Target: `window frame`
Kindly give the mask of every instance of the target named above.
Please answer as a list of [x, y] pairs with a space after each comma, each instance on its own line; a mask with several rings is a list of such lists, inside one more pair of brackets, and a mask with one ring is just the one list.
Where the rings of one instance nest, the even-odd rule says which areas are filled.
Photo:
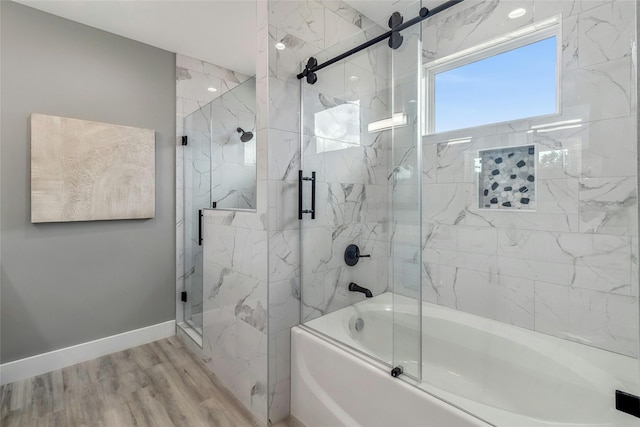
[[435, 76], [440, 73], [448, 71], [538, 42], [556, 36], [556, 90], [555, 111], [544, 115], [531, 116], [498, 122], [492, 122], [468, 127], [464, 127], [438, 132], [440, 134], [503, 124], [543, 117], [551, 117], [561, 114], [562, 108], [561, 104], [562, 98], [561, 94], [562, 64], [562, 41], [561, 20], [556, 17], [537, 24], [533, 24], [506, 35], [436, 60], [424, 64], [423, 93], [425, 97], [425, 111], [423, 116], [425, 121], [425, 135], [435, 135]]

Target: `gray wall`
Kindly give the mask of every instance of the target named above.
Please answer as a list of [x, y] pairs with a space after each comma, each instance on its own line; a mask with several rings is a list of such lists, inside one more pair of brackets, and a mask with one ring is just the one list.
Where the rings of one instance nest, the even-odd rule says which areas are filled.
[[[1, 133], [0, 200], [1, 236], [1, 359], [3, 363], [173, 319], [175, 304], [175, 54], [12, 3], [3, 1], [1, 7]], [[141, 220], [30, 224], [30, 155], [29, 115], [35, 112], [147, 128], [156, 129], [156, 219]]]

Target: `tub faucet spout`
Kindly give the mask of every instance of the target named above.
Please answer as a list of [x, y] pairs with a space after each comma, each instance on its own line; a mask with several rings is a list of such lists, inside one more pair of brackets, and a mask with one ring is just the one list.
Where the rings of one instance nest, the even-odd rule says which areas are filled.
[[348, 285], [348, 290], [352, 292], [360, 292], [364, 294], [367, 298], [371, 298], [373, 296], [371, 291], [368, 289], [360, 286], [352, 282]]

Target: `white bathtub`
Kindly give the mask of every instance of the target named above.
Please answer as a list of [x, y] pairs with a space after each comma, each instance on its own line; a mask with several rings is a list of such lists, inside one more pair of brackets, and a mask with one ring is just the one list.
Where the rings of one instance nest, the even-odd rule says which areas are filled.
[[[640, 426], [640, 420], [614, 409], [615, 389], [638, 393], [638, 360], [428, 303], [422, 304], [422, 349], [418, 348], [419, 318], [417, 301], [402, 296], [386, 293], [309, 322], [292, 330], [292, 414], [310, 427], [337, 426], [487, 426], [481, 420], [500, 427], [583, 426]], [[392, 353], [396, 355], [395, 363], [404, 366], [406, 372], [417, 372], [420, 349], [422, 353], [422, 382], [408, 381], [412, 386], [389, 375]], [[365, 361], [361, 352], [373, 358]], [[363, 320], [356, 329], [356, 319]]]

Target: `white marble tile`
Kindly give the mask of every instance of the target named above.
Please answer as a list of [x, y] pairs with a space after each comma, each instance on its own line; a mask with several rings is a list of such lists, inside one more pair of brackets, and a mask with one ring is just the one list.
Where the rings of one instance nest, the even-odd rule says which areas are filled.
[[300, 167], [300, 134], [295, 132], [288, 132], [270, 128], [269, 132], [268, 157], [269, 161], [268, 172], [269, 179], [288, 180], [297, 180]]
[[518, 231], [520, 230], [499, 230], [498, 235], [499, 255], [513, 258], [517, 257], [530, 261], [534, 260], [565, 265], [564, 273], [568, 265], [572, 272], [569, 282], [560, 282], [551, 278], [538, 278], [538, 280], [589, 289], [595, 289], [610, 292], [629, 294], [630, 290], [630, 241], [628, 237], [597, 235]]
[[580, 13], [611, 2], [614, 0], [564, 0], [562, 1], [538, 1], [534, 2], [534, 15], [536, 21], [553, 16], [561, 13], [563, 17], [576, 15]]
[[[363, 31], [360, 27], [339, 14], [329, 9], [325, 9], [324, 16], [324, 32], [325, 36], [324, 41], [324, 47], [329, 48], [338, 43], [344, 43], [344, 40], [352, 37]], [[358, 44], [364, 41], [365, 37], [361, 36], [354, 44]]]
[[635, 40], [635, 26], [629, 17], [634, 16], [636, 4], [630, 1], [616, 1], [584, 12], [579, 15], [579, 62], [582, 67], [631, 56], [632, 46]]
[[[242, 366], [238, 370], [234, 385], [231, 390], [234, 394], [259, 420], [267, 420], [267, 405], [268, 395], [267, 388], [266, 367], [264, 373], [259, 376]], [[266, 364], [266, 356], [265, 361]]]
[[288, 229], [298, 229], [300, 226], [300, 221], [298, 218], [298, 196], [299, 186], [297, 181], [276, 181], [277, 191], [277, 216], [277, 229], [281, 230]]
[[637, 191], [637, 177], [598, 178], [581, 178], [580, 183], [580, 233], [593, 233], [613, 235], [630, 235], [634, 236], [638, 234]]
[[446, 183], [442, 184], [427, 184], [423, 185], [423, 215], [423, 221], [444, 224], [459, 224], [464, 221], [466, 215], [467, 189], [467, 185], [458, 183]]
[[[579, 29], [579, 20], [577, 15], [566, 17], [562, 20], [562, 70], [564, 71], [578, 67], [580, 58], [579, 39], [578, 33]], [[553, 2], [545, 2], [549, 4]]]
[[308, 274], [302, 277], [301, 293], [302, 317], [301, 321], [304, 322], [319, 317], [324, 314], [324, 286], [325, 276], [323, 272], [318, 273]]
[[[390, 102], [389, 83], [386, 76], [376, 74], [355, 64], [355, 63], [347, 61], [344, 68], [345, 76], [345, 100], [353, 103], [357, 103], [363, 108], [367, 108], [376, 112], [384, 113], [388, 118], [389, 114]], [[365, 120], [364, 123], [368, 123], [372, 120]]]
[[315, 45], [320, 49], [324, 48], [325, 31], [324, 24], [324, 20], [325, 8], [318, 2], [312, 0], [303, 2], [299, 1], [275, 1], [269, 3], [269, 24], [285, 31], [305, 41]]
[[439, 265], [427, 262], [423, 262], [422, 273], [422, 300], [434, 304], [438, 302], [438, 291], [437, 280], [438, 266]]
[[277, 282], [294, 278], [299, 276], [300, 266], [300, 251], [299, 232], [296, 230], [283, 230], [279, 231], [273, 231], [269, 233], [269, 272], [270, 282]]
[[279, 382], [290, 378], [291, 374], [290, 366], [291, 358], [291, 346], [290, 329], [285, 329], [285, 330], [278, 332], [276, 336], [276, 368], [277, 374], [276, 381]]
[[[533, 140], [536, 144], [536, 150], [538, 154], [537, 165], [538, 180], [547, 179], [556, 179], [577, 178], [580, 176], [582, 161], [582, 151], [585, 128], [581, 125], [576, 127], [567, 129], [557, 129], [562, 126], [551, 127], [552, 131], [548, 132], [535, 132], [533, 135]], [[554, 123], [553, 120], [548, 123]]]
[[300, 290], [299, 277], [283, 281], [271, 282], [269, 286], [269, 323], [270, 333], [276, 333], [287, 330], [300, 322]]
[[639, 287], [640, 283], [638, 269], [638, 259], [639, 247], [638, 238], [638, 236], [631, 237], [631, 296], [639, 296]]
[[535, 281], [535, 330], [541, 332], [561, 337], [569, 331], [569, 292], [570, 288], [566, 286]]
[[242, 274], [258, 279], [263, 282], [268, 281], [267, 272], [267, 232], [254, 230], [243, 228], [235, 228], [236, 232], [234, 238], [232, 259], [230, 267]]
[[443, 225], [435, 225], [426, 236], [424, 248], [439, 250], [455, 250], [461, 252], [473, 252], [486, 255], [493, 255], [497, 254], [497, 230], [492, 228], [481, 228]]
[[[312, 85], [307, 84], [306, 82], [301, 85], [303, 94], [305, 122], [313, 125], [316, 115], [320, 112], [326, 110], [330, 110], [337, 106], [342, 105], [345, 101], [345, 62], [338, 62], [318, 72], [318, 81]], [[316, 58], [319, 63], [323, 59]], [[301, 65], [305, 66], [306, 62]]]
[[292, 132], [299, 132], [299, 121], [300, 119], [298, 111], [299, 107], [300, 91], [298, 84], [289, 83], [275, 78], [269, 78], [269, 87], [268, 91], [269, 97], [269, 118], [268, 127], [275, 129]]
[[569, 296], [570, 301], [569, 314], [569, 339], [637, 358], [638, 352], [638, 302], [636, 297], [611, 294], [580, 289], [571, 289]]
[[235, 373], [232, 368], [237, 368], [235, 361], [237, 356], [236, 335], [236, 320], [234, 315], [226, 310], [218, 309], [205, 309], [204, 313], [203, 332], [203, 351], [211, 357], [211, 362], [210, 366], [218, 376], [220, 376], [226, 386], [230, 387], [233, 383], [235, 379]]
[[[217, 77], [191, 70], [185, 70], [185, 78], [177, 81], [177, 90], [183, 98], [198, 102], [200, 106], [204, 106], [215, 99], [219, 97], [225, 92], [237, 85], [237, 83], [227, 82]], [[189, 104], [185, 103], [184, 110], [185, 116], [192, 113], [195, 109], [189, 108]], [[217, 89], [216, 93], [207, 90], [210, 86]]]
[[348, 4], [341, 0], [324, 0], [322, 3], [324, 7], [333, 12], [350, 23], [354, 25], [359, 28], [364, 28], [363, 25], [372, 25], [371, 21], [364, 16], [357, 10]]
[[534, 327], [534, 281], [482, 273], [472, 270], [439, 266], [438, 275], [439, 297], [439, 303], [446, 306], [492, 319], [531, 329]]
[[181, 54], [176, 54], [176, 66], [179, 67], [204, 73], [203, 61]]
[[290, 412], [290, 380], [286, 379], [275, 384], [270, 396], [269, 417], [270, 421], [274, 423], [285, 418]]
[[571, 284], [575, 274], [573, 265], [561, 263], [535, 260], [525, 258], [504, 256], [502, 255], [498, 257], [498, 273], [502, 275], [513, 277], [517, 277], [567, 286]]
[[[468, 2], [444, 12], [438, 17], [437, 30], [437, 38], [438, 44], [437, 53], [438, 59], [467, 48], [472, 47], [482, 42], [513, 31], [533, 22], [533, 8], [534, 2], [530, 0], [519, 1], [515, 0], [506, 2], [493, 1], [479, 2]], [[519, 19], [506, 19], [506, 14], [517, 8], [524, 8], [529, 12]]]
[[[632, 93], [633, 87], [631, 80], [633, 73], [631, 58], [626, 57], [602, 63], [569, 70], [562, 75], [562, 96], [563, 108], [581, 107], [588, 111], [587, 120], [591, 121], [626, 116], [630, 115], [632, 102], [635, 98]], [[607, 93], [607, 97], [602, 97], [601, 93]]]
[[[256, 33], [257, 41], [256, 66], [256, 75], [255, 73], [256, 82], [264, 81], [274, 75], [272, 67], [275, 60], [274, 50], [276, 52], [274, 40], [276, 29], [268, 25], [265, 18], [264, 26], [259, 26]], [[267, 6], [268, 2], [264, 2], [257, 5], [258, 15], [264, 14], [268, 16]], [[261, 96], [257, 94], [257, 99], [262, 97], [266, 98], [267, 94], [267, 88], [263, 86], [260, 90], [265, 92]], [[258, 102], [256, 106], [256, 111], [258, 111]]]
[[346, 268], [347, 267], [342, 267], [331, 270], [329, 270], [325, 278], [325, 313], [329, 313], [354, 304], [365, 299], [365, 296], [361, 293], [348, 291], [348, 284], [352, 281], [349, 272]]
[[593, 178], [617, 176], [635, 176], [637, 172], [637, 147], [635, 143], [637, 136], [637, 121], [635, 115], [613, 119], [594, 122], [588, 124], [588, 137], [582, 138], [582, 177], [589, 177]]
[[[280, 29], [271, 27], [270, 35], [272, 38], [269, 42], [273, 45], [278, 42], [284, 43], [286, 47], [284, 50], [278, 50], [269, 46], [271, 57], [271, 74], [281, 80], [299, 84], [296, 75], [302, 71], [308, 58], [316, 54], [320, 48]], [[306, 82], [302, 84], [306, 85]]]
[[[348, 63], [370, 72], [377, 76], [383, 77], [390, 80], [389, 68], [391, 60], [388, 50], [389, 49], [386, 43], [380, 43], [355, 54], [348, 58]], [[369, 40], [382, 33], [383, 28], [376, 26], [369, 31], [345, 41], [345, 46], [337, 45], [336, 55], [353, 47], [354, 42], [362, 41]]]
[[423, 157], [422, 162], [423, 184], [425, 186], [436, 182], [437, 164], [437, 144], [431, 144], [423, 143], [422, 148], [422, 153]]
[[467, 252], [461, 252], [454, 250], [442, 250], [438, 249], [433, 251], [438, 254], [436, 259], [430, 261], [439, 263], [441, 266], [445, 266], [469, 269], [484, 273], [496, 273], [498, 258], [496, 255], [490, 255]]
[[[328, 224], [338, 226], [345, 224], [362, 223], [372, 223], [385, 222], [387, 213], [386, 208], [386, 187], [378, 185], [370, 185], [348, 184], [331, 183], [322, 185], [322, 193], [319, 194], [319, 205], [321, 216], [324, 215]], [[322, 197], [325, 193], [327, 197]]]
[[[578, 232], [578, 214], [566, 213], [526, 212], [517, 212], [497, 211], [484, 209], [482, 210], [468, 206], [465, 216], [465, 224], [469, 226], [477, 226], [524, 229], [529, 230], [574, 232]], [[478, 201], [472, 200], [473, 204]]]
[[270, 77], [268, 76], [256, 79], [256, 128], [258, 131], [266, 129], [269, 125], [269, 85]]
[[231, 301], [235, 301], [235, 306], [233, 307], [236, 317], [256, 329], [262, 332], [266, 332], [267, 328], [267, 283], [254, 280], [246, 280], [243, 276], [243, 279], [235, 283], [233, 289], [229, 290], [227, 296]]
[[579, 205], [578, 198], [578, 190], [579, 186], [578, 179], [558, 179], [554, 180], [537, 180], [537, 212], [577, 214]]

